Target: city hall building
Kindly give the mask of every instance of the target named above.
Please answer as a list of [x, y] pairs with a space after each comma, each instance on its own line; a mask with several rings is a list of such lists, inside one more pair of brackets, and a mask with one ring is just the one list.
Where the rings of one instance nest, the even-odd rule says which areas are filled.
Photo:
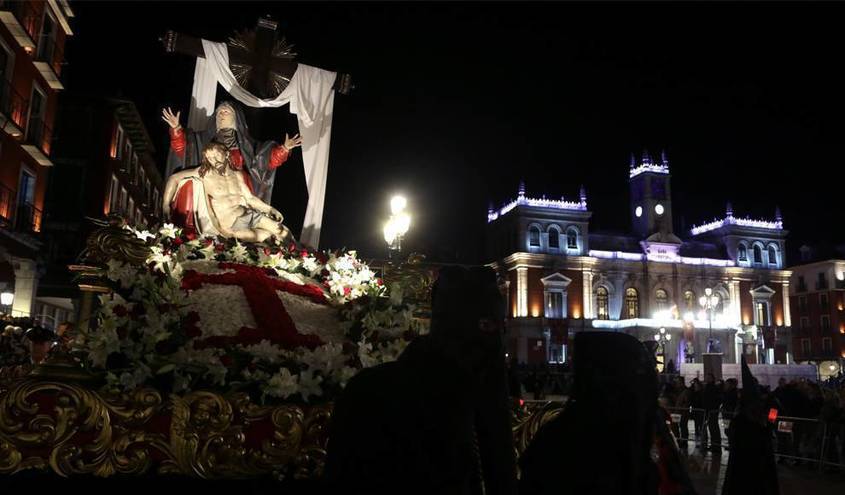
[[629, 173], [631, 229], [627, 235], [594, 233], [590, 229], [591, 214], [583, 186], [576, 201], [529, 197], [521, 183], [517, 197], [500, 208], [488, 210], [488, 253], [508, 303], [508, 353], [524, 363], [565, 362], [574, 333], [582, 331], [610, 331], [630, 333], [642, 341], [657, 340], [666, 361], [700, 363], [704, 352], [722, 353], [723, 363], [737, 363], [742, 352], [750, 363], [791, 363], [789, 288], [790, 271], [784, 269], [785, 231], [779, 210], [773, 219], [762, 220], [736, 216], [729, 203], [722, 218], [683, 232], [674, 233], [670, 167], [664, 153], [658, 162], [645, 153], [639, 161], [632, 157]]

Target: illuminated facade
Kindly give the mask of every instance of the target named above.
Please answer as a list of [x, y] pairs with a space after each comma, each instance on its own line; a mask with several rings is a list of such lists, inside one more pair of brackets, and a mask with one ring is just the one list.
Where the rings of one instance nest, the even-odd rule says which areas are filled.
[[43, 223], [50, 212], [45, 212], [45, 200], [48, 178], [54, 163], [52, 153], [54, 121], [59, 103], [59, 93], [64, 89], [61, 81], [65, 44], [73, 34], [70, 23], [74, 15], [66, 0], [27, 0], [23, 1], [0, 1], [0, 286], [2, 291], [14, 293], [13, 302], [1, 310], [16, 316], [30, 316], [35, 305], [35, 297], [43, 270]]
[[[789, 271], [784, 269], [785, 231], [779, 210], [771, 221], [735, 217], [729, 203], [723, 218], [692, 229], [680, 237], [674, 233], [669, 163], [664, 153], [658, 163], [645, 153], [639, 161], [632, 158], [629, 171], [631, 234], [622, 235], [591, 232], [586, 192], [582, 186], [577, 201], [530, 198], [521, 184], [516, 200], [508, 202], [502, 209], [488, 211], [488, 255], [499, 274], [503, 292], [507, 294], [509, 317], [509, 352], [523, 362], [563, 361], [573, 332], [602, 330], [627, 332], [643, 340], [651, 339], [664, 327], [671, 338], [665, 346], [665, 361], [700, 362], [702, 352], [722, 352], [724, 363], [735, 363], [742, 351], [752, 363], [786, 363], [790, 358]], [[711, 293], [709, 310], [702, 297]]]
[[794, 316], [793, 345], [795, 361], [823, 364], [819, 369], [822, 375], [838, 373], [840, 365], [845, 362], [845, 259], [827, 259], [822, 261], [811, 262], [792, 267], [792, 282], [790, 286], [791, 311]]
[[55, 165], [51, 174], [46, 204], [51, 213], [44, 225], [44, 237], [48, 240], [44, 255], [46, 268], [39, 287], [35, 315], [43, 317], [48, 325], [61, 319], [55, 315], [73, 315], [80, 295], [67, 266], [74, 263], [88, 236], [96, 226], [89, 218], [103, 219], [110, 213], [120, 214], [131, 224], [137, 226], [152, 226], [160, 223], [163, 182], [155, 160], [153, 144], [134, 103], [123, 99], [68, 94], [62, 101], [62, 113], [56, 124], [62, 138], [55, 147]]

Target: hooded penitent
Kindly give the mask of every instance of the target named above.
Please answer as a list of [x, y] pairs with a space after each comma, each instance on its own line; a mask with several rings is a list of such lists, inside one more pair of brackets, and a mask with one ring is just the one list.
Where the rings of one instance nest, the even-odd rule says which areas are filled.
[[520, 460], [521, 473], [520, 492], [528, 495], [553, 494], [630, 495], [650, 494], [656, 492], [657, 474], [650, 457], [657, 406], [657, 382], [654, 360], [642, 343], [630, 335], [607, 332], [584, 332], [576, 334], [573, 356], [575, 379], [572, 396], [561, 415], [541, 428]]
[[514, 452], [500, 332], [504, 311], [493, 272], [489, 268], [470, 269], [447, 267], [442, 269], [432, 292], [431, 334], [416, 338], [395, 361], [364, 370], [351, 380], [335, 405], [330, 432], [325, 474], [335, 493], [362, 494], [461, 494], [516, 495]]
[[778, 495], [779, 487], [772, 441], [772, 430], [767, 420], [767, 414], [757, 381], [752, 374], [743, 354], [741, 362], [742, 370], [742, 387], [738, 411], [729, 428], [729, 459], [722, 491], [722, 495], [735, 495], [753, 493], [763, 495]]

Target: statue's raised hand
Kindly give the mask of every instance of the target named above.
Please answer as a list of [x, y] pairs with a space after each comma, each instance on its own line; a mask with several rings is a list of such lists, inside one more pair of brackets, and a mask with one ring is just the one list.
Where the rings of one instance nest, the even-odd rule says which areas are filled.
[[300, 135], [296, 134], [295, 136], [291, 137], [286, 133], [285, 138], [283, 146], [289, 151], [302, 144], [302, 139]]
[[179, 110], [175, 115], [169, 107], [163, 109], [162, 116], [162, 120], [166, 122], [171, 128], [175, 129], [180, 127], [180, 123], [179, 120], [181, 113]]

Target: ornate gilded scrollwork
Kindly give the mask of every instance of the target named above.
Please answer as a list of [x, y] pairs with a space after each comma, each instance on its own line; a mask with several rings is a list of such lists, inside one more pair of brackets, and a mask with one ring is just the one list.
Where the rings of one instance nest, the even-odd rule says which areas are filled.
[[102, 477], [151, 473], [178, 474], [208, 479], [270, 476], [312, 479], [321, 475], [326, 453], [327, 430], [331, 415], [331, 405], [306, 406], [298, 405], [260, 406], [251, 403], [246, 395], [238, 394], [230, 397], [210, 392], [198, 391], [183, 396], [171, 395], [167, 401], [154, 389], [140, 389], [130, 393], [98, 392], [76, 385], [30, 377], [9, 383], [0, 401], [0, 474], [9, 474], [28, 469], [50, 470], [62, 476], [89, 474]]
[[[84, 386], [31, 376], [6, 383], [0, 399], [0, 474], [10, 474], [29, 469], [49, 470], [62, 476], [87, 475], [106, 477], [115, 475], [176, 474], [208, 479], [261, 477], [315, 479], [321, 476], [325, 461], [332, 408], [330, 404], [310, 406], [295, 404], [268, 406], [253, 404], [245, 394], [224, 395], [203, 391], [163, 398], [158, 391], [147, 388], [128, 393], [92, 390]], [[562, 405], [558, 403], [529, 402], [514, 409], [513, 430], [517, 456], [523, 452], [541, 426], [561, 413]]]
[[103, 264], [110, 260], [116, 260], [134, 264], [143, 264], [149, 255], [150, 250], [146, 243], [124, 228], [126, 222], [122, 217], [115, 215], [109, 215], [107, 222], [97, 221], [101, 228], [90, 235], [86, 242], [86, 246], [79, 259], [89, 264]]
[[513, 424], [514, 446], [518, 459], [531, 442], [533, 438], [541, 427], [558, 416], [563, 411], [563, 404], [558, 402], [525, 402], [524, 404], [515, 408], [513, 415]]
[[400, 283], [405, 290], [404, 299], [418, 307], [417, 316], [427, 316], [430, 312], [431, 291], [436, 275], [434, 267], [425, 263], [425, 256], [417, 253], [411, 253], [407, 259], [397, 265], [389, 264], [385, 265], [383, 271], [383, 279], [389, 284], [393, 282]]

